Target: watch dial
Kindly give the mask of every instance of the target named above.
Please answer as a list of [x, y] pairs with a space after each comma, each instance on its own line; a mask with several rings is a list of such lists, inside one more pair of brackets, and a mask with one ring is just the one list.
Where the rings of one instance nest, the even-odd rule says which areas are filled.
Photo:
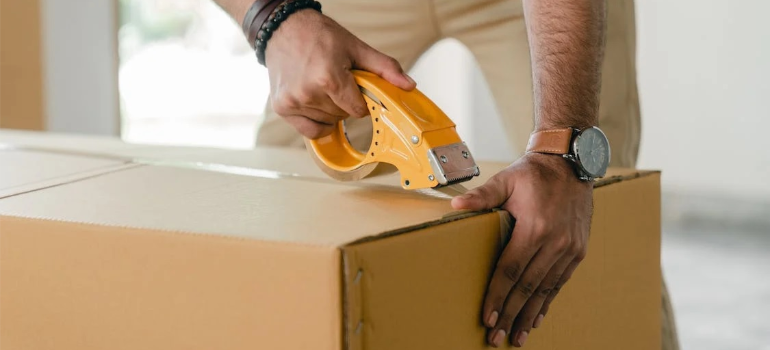
[[588, 128], [581, 132], [578, 136], [575, 142], [575, 149], [579, 162], [585, 171], [590, 175], [595, 177], [604, 175], [609, 162], [609, 145], [606, 137], [601, 131], [595, 128]]

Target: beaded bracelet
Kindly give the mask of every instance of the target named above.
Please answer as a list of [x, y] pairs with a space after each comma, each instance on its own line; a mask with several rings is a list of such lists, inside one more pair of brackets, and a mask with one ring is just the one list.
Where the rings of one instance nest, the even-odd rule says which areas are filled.
[[265, 52], [267, 43], [279, 26], [284, 21], [292, 14], [303, 9], [313, 9], [322, 13], [320, 2], [313, 0], [289, 0], [276, 7], [274, 10], [261, 26], [254, 44], [257, 58], [260, 64], [265, 66]]

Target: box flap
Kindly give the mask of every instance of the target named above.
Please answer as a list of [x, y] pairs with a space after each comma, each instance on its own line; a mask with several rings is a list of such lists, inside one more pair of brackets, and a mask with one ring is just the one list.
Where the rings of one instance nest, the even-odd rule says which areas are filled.
[[[264, 176], [305, 177], [328, 180], [336, 182], [319, 169], [311, 158], [307, 150], [303, 148], [262, 146], [251, 150], [227, 150], [208, 147], [188, 146], [143, 145], [126, 143], [117, 138], [83, 135], [76, 135], [14, 130], [0, 130], [0, 147], [4, 145], [21, 149], [81, 154], [130, 159], [140, 163], [174, 166], [244, 174], [250, 173]], [[477, 187], [509, 164], [501, 162], [478, 161], [481, 171], [481, 175], [463, 184], [468, 188]], [[631, 169], [609, 169], [606, 177], [597, 181], [597, 186], [640, 175], [646, 173]], [[400, 187], [400, 177], [395, 173], [361, 179], [356, 183], [385, 185], [392, 187]]]
[[[119, 164], [125, 160], [101, 159], [65, 154], [71, 152], [96, 152], [90, 148], [104, 142], [112, 145], [106, 148], [113, 155], [136, 155], [133, 161], [144, 165], [81, 182], [63, 185], [46, 191], [0, 201], [0, 214], [129, 227], [246, 237], [263, 240], [339, 246], [383, 235], [392, 235], [421, 226], [438, 224], [457, 214], [451, 207], [448, 198], [437, 198], [401, 188], [397, 174], [369, 178], [356, 182], [340, 182], [330, 178], [318, 168], [304, 149], [262, 148], [247, 151], [217, 150], [207, 148], [151, 146], [143, 156], [138, 150], [99, 138], [92, 139], [79, 136], [26, 134], [22, 132], [12, 138], [5, 136], [23, 147], [43, 147], [59, 154], [47, 154], [33, 151], [9, 150], [0, 154], [15, 155], [18, 161], [34, 161], [37, 167], [59, 169], [73, 168], [72, 173], [86, 165], [96, 168]], [[480, 185], [508, 164], [495, 162], [480, 162], [483, 175], [465, 184], [469, 188]], [[641, 174], [635, 170], [613, 169], [599, 185]], [[30, 175], [2, 172], [8, 183], [17, 182]], [[40, 175], [46, 172], [27, 167], [25, 171]], [[62, 144], [64, 140], [72, 140], [69, 148]], [[65, 177], [55, 184], [68, 183]]]
[[6, 197], [38, 189], [56, 185], [128, 167], [134, 166], [125, 161], [88, 156], [50, 153], [25, 150], [5, 149], [0, 149], [0, 198]]
[[151, 159], [170, 159], [187, 160], [184, 155], [204, 155], [208, 153], [222, 153], [223, 149], [213, 148], [143, 144], [127, 143], [116, 137], [48, 132], [0, 129], [0, 148], [8, 148], [24, 150], [34, 150], [45, 152], [65, 153], [75, 155], [84, 155], [120, 159], [144, 158]]
[[235, 236], [274, 241], [285, 241], [317, 245], [340, 245], [365, 237], [438, 219], [452, 210], [447, 200], [428, 198], [412, 193], [383, 186], [357, 186], [331, 183], [298, 178], [264, 178], [161, 166], [142, 166], [28, 194], [0, 200], [0, 214], [4, 215], [140, 228]]
[[[264, 176], [269, 176], [304, 177], [341, 183], [325, 174], [314, 162], [306, 149], [281, 147], [260, 147], [253, 150], [224, 150], [216, 152], [206, 148], [193, 148], [183, 157], [166, 157], [159, 161], [145, 160], [149, 163], [180, 167], [189, 167], [236, 173], [256, 173], [264, 170]], [[481, 185], [495, 174], [509, 165], [509, 163], [489, 161], [476, 161], [482, 171], [479, 176], [462, 184], [467, 188], [473, 188]], [[651, 172], [628, 168], [610, 168], [604, 178], [596, 181], [596, 187], [650, 173]], [[396, 172], [382, 175], [373, 176], [357, 181], [356, 184], [374, 184], [400, 188], [400, 177]]]

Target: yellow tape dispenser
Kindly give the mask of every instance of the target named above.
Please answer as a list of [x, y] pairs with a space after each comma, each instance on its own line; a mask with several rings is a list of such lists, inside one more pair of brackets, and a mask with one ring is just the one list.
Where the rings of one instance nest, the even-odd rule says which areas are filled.
[[317, 165], [329, 176], [340, 181], [356, 181], [371, 175], [392, 172], [393, 166], [399, 173], [401, 187], [408, 190], [424, 190], [439, 189], [444, 193], [465, 193], [465, 188], [459, 184], [479, 175], [480, 171], [470, 151], [456, 131], [456, 126], [444, 112], [419, 90], [404, 91], [369, 71], [353, 70], [354, 77], [369, 108], [372, 126], [372, 136], [368, 151], [364, 152], [354, 148], [348, 139], [344, 121], [340, 121], [332, 134], [314, 140], [306, 139], [305, 143]]

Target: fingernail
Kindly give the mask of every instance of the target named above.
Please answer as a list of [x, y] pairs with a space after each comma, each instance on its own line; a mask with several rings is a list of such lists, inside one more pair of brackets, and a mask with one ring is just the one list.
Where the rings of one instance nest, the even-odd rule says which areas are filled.
[[541, 324], [544, 317], [544, 315], [543, 314], [539, 314], [534, 322], [533, 326], [534, 328], [538, 328]]
[[528, 331], [520, 331], [517, 337], [517, 341], [519, 344], [519, 346], [523, 346], [526, 340], [528, 335]]
[[467, 200], [471, 199], [472, 195], [467, 193], [465, 194], [460, 195], [457, 197], [463, 200]]
[[408, 74], [404, 73], [403, 72], [403, 76], [411, 83], [409, 84], [416, 84], [415, 82]]
[[495, 327], [496, 323], [498, 319], [498, 313], [497, 311], [493, 311], [489, 317], [488, 320], [488, 326], [491, 327]]
[[506, 333], [504, 330], [500, 329], [501, 330], [498, 330], [493, 339], [493, 345], [497, 347], [501, 346], [503, 341], [505, 338]]

